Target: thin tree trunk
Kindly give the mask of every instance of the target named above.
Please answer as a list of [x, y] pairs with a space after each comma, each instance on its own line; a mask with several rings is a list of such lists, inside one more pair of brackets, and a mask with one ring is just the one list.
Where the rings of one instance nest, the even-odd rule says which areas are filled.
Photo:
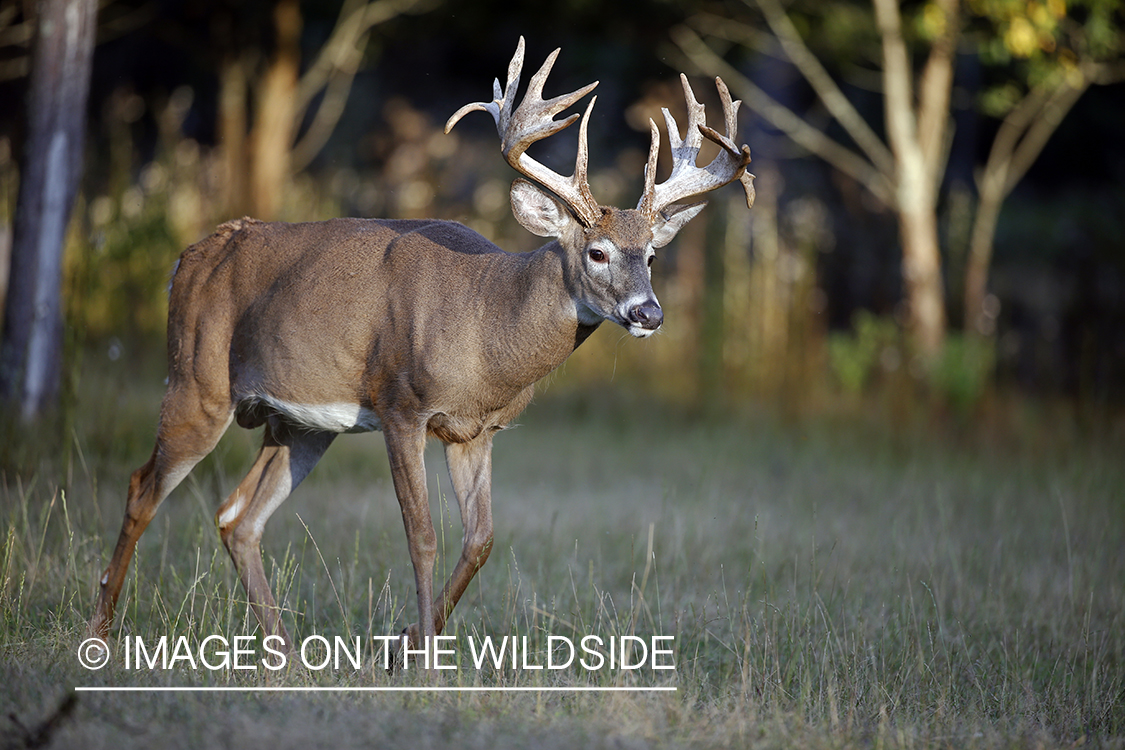
[[967, 333], [985, 334], [988, 329], [984, 317], [988, 275], [993, 251], [993, 243], [999, 215], [1005, 196], [1002, 179], [991, 179], [987, 173], [979, 186], [978, 206], [972, 225], [964, 285], [964, 327]]
[[82, 165], [86, 109], [96, 24], [97, 0], [41, 0], [37, 7], [37, 24], [27, 102], [28, 135], [23, 154], [12, 249], [9, 293], [6, 302], [2, 346], [0, 350], [0, 398], [17, 405], [23, 422], [31, 422], [56, 400], [60, 381], [63, 321], [60, 294], [63, 246]]
[[1076, 83], [1064, 75], [1052, 84], [1044, 84], [1031, 91], [1004, 119], [994, 141], [986, 164], [978, 181], [978, 205], [972, 228], [965, 280], [964, 317], [966, 331], [981, 334], [988, 332], [985, 304], [988, 278], [999, 215], [1004, 201], [1037, 158], [1061, 121], [1091, 84], [1097, 82], [1097, 72], [1104, 72], [1100, 66], [1091, 64]]
[[247, 119], [247, 94], [246, 63], [236, 54], [231, 54], [220, 66], [219, 116], [219, 141], [221, 148], [224, 177], [224, 202], [228, 217], [240, 217], [250, 212], [246, 172], [248, 164], [246, 145]]

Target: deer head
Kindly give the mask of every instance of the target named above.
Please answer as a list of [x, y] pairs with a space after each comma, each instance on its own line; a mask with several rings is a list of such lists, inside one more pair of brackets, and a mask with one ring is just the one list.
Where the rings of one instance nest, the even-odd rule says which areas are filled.
[[[447, 134], [466, 113], [479, 110], [491, 113], [496, 123], [502, 151], [508, 163], [527, 179], [517, 179], [510, 190], [513, 213], [523, 227], [539, 236], [556, 238], [566, 254], [566, 266], [580, 322], [591, 326], [608, 319], [624, 327], [634, 337], [648, 337], [663, 323], [663, 313], [653, 292], [650, 279], [655, 250], [669, 244], [681, 228], [701, 211], [706, 202], [680, 202], [740, 179], [750, 207], [754, 200], [753, 175], [745, 170], [751, 159], [749, 146], [735, 146], [739, 101], [733, 101], [722, 79], [715, 79], [724, 109], [725, 136], [706, 126], [704, 106], [697, 101], [685, 75], [681, 75], [689, 116], [686, 134], [682, 138], [673, 115], [663, 108], [674, 164], [666, 182], [655, 184], [660, 141], [658, 126], [651, 119], [651, 146], [644, 176], [644, 191], [636, 209], [624, 210], [599, 205], [590, 190], [588, 179], [588, 121], [597, 97], [591, 99], [581, 119], [574, 175], [565, 177], [544, 166], [526, 153], [530, 145], [570, 126], [580, 116], [573, 114], [560, 121], [553, 118], [596, 88], [597, 82], [549, 100], [543, 100], [543, 87], [560, 50], [554, 50], [531, 80], [522, 103], [515, 105], [526, 47], [522, 36], [508, 68], [506, 87], [494, 82], [494, 100], [467, 104], [450, 117], [444, 129]], [[720, 146], [720, 152], [706, 168], [695, 165], [704, 136]]]

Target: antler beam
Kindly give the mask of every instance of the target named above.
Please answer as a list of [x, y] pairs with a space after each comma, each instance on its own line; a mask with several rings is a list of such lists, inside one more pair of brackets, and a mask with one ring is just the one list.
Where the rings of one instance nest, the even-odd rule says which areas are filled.
[[[751, 160], [750, 149], [745, 145], [738, 147], [733, 140], [737, 131], [737, 111], [742, 101], [732, 101], [728, 88], [720, 78], [715, 79], [723, 107], [726, 133], [722, 135], [706, 125], [705, 106], [697, 101], [686, 76], [681, 74], [688, 114], [686, 134], [681, 138], [678, 125], [667, 108], [662, 109], [668, 132], [673, 162], [672, 171], [665, 182], [656, 185], [656, 171], [660, 142], [659, 130], [655, 122], [650, 119], [651, 139], [649, 158], [645, 170], [645, 188], [636, 209], [653, 219], [666, 207], [681, 200], [721, 187], [737, 179], [741, 181], [746, 194], [747, 206], [752, 206], [755, 195], [753, 183], [754, 175], [745, 170]], [[722, 150], [706, 168], [696, 165], [703, 137], [719, 145]]]
[[571, 178], [559, 175], [528, 155], [526, 151], [532, 143], [546, 138], [570, 126], [579, 117], [575, 113], [560, 121], [554, 119], [555, 115], [570, 107], [596, 87], [597, 81], [576, 91], [547, 100], [542, 99], [543, 87], [560, 50], [554, 50], [531, 80], [523, 101], [516, 108], [515, 101], [524, 59], [525, 44], [522, 35], [508, 68], [507, 83], [503, 91], [498, 80], [494, 82], [494, 101], [467, 104], [451, 116], [445, 125], [445, 133], [449, 132], [464, 115], [472, 111], [486, 111], [494, 117], [501, 142], [501, 150], [509, 164], [520, 173], [558, 195], [566, 203], [585, 226], [593, 226], [603, 212], [589, 189], [587, 170], [588, 159], [587, 130], [588, 122], [596, 97], [592, 98], [581, 120], [575, 171]]

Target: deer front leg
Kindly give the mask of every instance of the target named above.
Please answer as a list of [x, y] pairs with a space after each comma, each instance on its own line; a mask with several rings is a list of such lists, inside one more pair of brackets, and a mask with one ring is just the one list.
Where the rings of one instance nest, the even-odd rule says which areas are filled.
[[423, 427], [399, 426], [384, 419], [384, 434], [395, 491], [401, 508], [409, 552], [415, 575], [419, 618], [416, 624], [407, 629], [412, 650], [431, 643], [436, 634], [433, 601], [433, 573], [436, 556], [437, 540], [430, 512], [425, 476], [424, 457], [425, 432]]
[[443, 590], [435, 603], [435, 631], [440, 634], [453, 610], [476, 573], [484, 564], [492, 550], [493, 534], [490, 487], [491, 481], [491, 458], [492, 434], [487, 432], [470, 442], [459, 444], [445, 443], [445, 454], [452, 484], [460, 510], [463, 528], [463, 546], [461, 555]]

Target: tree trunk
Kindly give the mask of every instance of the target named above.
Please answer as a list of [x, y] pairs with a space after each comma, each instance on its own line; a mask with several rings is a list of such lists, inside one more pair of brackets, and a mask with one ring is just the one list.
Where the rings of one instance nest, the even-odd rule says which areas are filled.
[[96, 25], [97, 0], [41, 0], [37, 7], [37, 22], [27, 104], [27, 139], [23, 153], [11, 258], [10, 285], [6, 305], [0, 363], [0, 398], [17, 406], [22, 421], [31, 422], [56, 400], [60, 380], [63, 324], [60, 294], [63, 246], [82, 165], [86, 108]]
[[302, 21], [297, 0], [282, 0], [275, 6], [274, 15], [277, 48], [260, 86], [251, 137], [251, 190], [250, 199], [251, 211], [256, 218], [269, 220], [277, 218], [281, 199], [285, 193], [291, 177], [290, 154], [295, 135], [294, 110], [300, 59], [299, 43]]
[[900, 235], [903, 248], [903, 275], [909, 312], [908, 326], [911, 340], [917, 353], [930, 361], [939, 354], [943, 345], [946, 331], [946, 319], [936, 216], [933, 206], [924, 206], [917, 210], [899, 210]]
[[1001, 180], [987, 178], [981, 182], [977, 209], [972, 228], [965, 277], [964, 302], [964, 327], [966, 332], [983, 335], [989, 333], [987, 320], [985, 316], [985, 301], [987, 294], [987, 283], [993, 248], [993, 243], [999, 215], [1005, 197]]
[[247, 183], [248, 156], [246, 146], [247, 120], [247, 93], [246, 64], [237, 54], [231, 54], [220, 65], [219, 116], [218, 126], [223, 166], [225, 196], [224, 201], [227, 215], [233, 219], [250, 213]]
[[882, 39], [885, 119], [888, 139], [895, 161], [895, 208], [898, 215], [902, 245], [904, 289], [909, 309], [909, 334], [915, 352], [930, 362], [936, 358], [944, 344], [946, 321], [937, 224], [937, 191], [943, 171], [949, 100], [959, 7], [956, 0], [945, 0], [940, 6], [948, 28], [932, 47], [917, 88], [920, 101], [915, 109], [915, 91], [911, 76], [910, 58], [903, 34], [902, 20], [896, 0], [874, 0], [875, 13]]

